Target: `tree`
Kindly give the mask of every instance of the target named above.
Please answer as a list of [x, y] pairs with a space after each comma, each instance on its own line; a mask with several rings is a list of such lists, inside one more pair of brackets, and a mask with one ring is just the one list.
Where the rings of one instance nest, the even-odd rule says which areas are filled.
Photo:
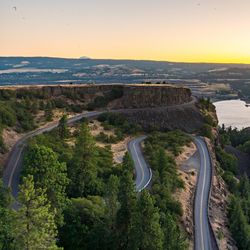
[[0, 249], [5, 250], [10, 250], [14, 249], [14, 245], [13, 241], [14, 237], [13, 231], [14, 227], [14, 215], [13, 211], [9, 208], [10, 204], [11, 204], [12, 198], [10, 194], [10, 191], [5, 188], [4, 189], [3, 183], [0, 179]]
[[200, 132], [201, 136], [204, 136], [212, 140], [215, 138], [213, 138], [212, 127], [210, 125], [206, 124], [204, 124], [201, 129]]
[[77, 138], [74, 153], [69, 170], [69, 175], [71, 179], [70, 194], [73, 197], [80, 197], [95, 194], [99, 192], [99, 185], [97, 177], [97, 153], [95, 143], [93, 138], [86, 123], [82, 123], [84, 124], [81, 126], [79, 134]]
[[246, 216], [244, 216], [244, 214], [240, 204], [240, 200], [233, 196], [230, 203], [229, 212], [230, 229], [232, 233], [234, 238], [237, 242], [238, 248], [243, 250], [247, 250], [250, 249], [250, 227], [247, 223]]
[[59, 136], [61, 139], [64, 139], [68, 137], [69, 135], [69, 131], [67, 125], [67, 116], [65, 115], [63, 115], [59, 122], [58, 126], [58, 130]]
[[164, 234], [164, 250], [171, 250], [173, 249], [178, 250], [182, 250], [187, 249], [187, 246], [186, 239], [181, 232], [180, 228], [179, 228], [177, 223], [173, 216], [168, 212], [166, 213], [161, 213], [161, 217], [160, 222], [162, 226]]
[[160, 223], [160, 217], [158, 209], [154, 206], [154, 202], [148, 191], [143, 190], [139, 197], [138, 202], [137, 200], [136, 210], [134, 214], [134, 219], [132, 223], [133, 240], [129, 243], [133, 244], [128, 248], [131, 249], [155, 250], [159, 250], [163, 249], [163, 241], [164, 235]]
[[30, 174], [34, 176], [35, 187], [38, 188], [46, 189], [46, 193], [49, 200], [53, 208], [56, 209], [56, 220], [58, 224], [62, 224], [63, 220], [62, 211], [65, 206], [66, 200], [66, 188], [69, 182], [66, 171], [67, 171], [66, 164], [59, 162], [57, 156], [53, 150], [44, 146], [33, 145], [29, 147], [24, 163], [25, 173]]
[[2, 131], [3, 133], [3, 128], [1, 122], [0, 124], [0, 153], [4, 153], [5, 151], [6, 150], [4, 141]]
[[45, 117], [46, 121], [52, 121], [53, 117], [53, 111], [51, 102], [47, 102], [46, 106], [45, 107]]
[[250, 182], [248, 177], [245, 173], [243, 176], [243, 177], [240, 178], [239, 187], [238, 186], [240, 194], [242, 198], [248, 200], [246, 199], [250, 199]]
[[39, 188], [35, 189], [33, 176], [29, 175], [23, 178], [23, 183], [20, 187], [20, 191], [19, 193], [18, 200], [21, 206], [18, 210], [16, 216], [15, 241], [16, 249], [35, 250], [39, 249], [50, 250], [55, 250], [59, 248], [56, 245], [56, 240], [57, 232], [53, 214], [51, 207], [44, 190]]
[[78, 250], [93, 249], [100, 250], [104, 249], [106, 250], [111, 249], [107, 247], [106, 241], [108, 238], [107, 232], [107, 228], [104, 222], [106, 214], [106, 209], [104, 200], [99, 196], [89, 196], [86, 198], [72, 198], [65, 211], [65, 222], [64, 226], [60, 230], [60, 243], [64, 248], [66, 250], [72, 250], [70, 249]]
[[108, 222], [110, 230], [114, 230], [116, 227], [116, 220], [117, 214], [119, 207], [118, 197], [119, 187], [119, 180], [117, 176], [113, 175], [111, 175], [108, 181], [106, 190], [105, 199], [107, 206], [107, 212]]
[[120, 181], [120, 186], [119, 195], [118, 199], [121, 205], [119, 212], [118, 210], [117, 219], [117, 223], [119, 239], [119, 249], [128, 249], [129, 244], [132, 239], [131, 231], [133, 216], [134, 211], [135, 213], [136, 201], [136, 195], [135, 184], [133, 179], [133, 175], [131, 171], [132, 167], [133, 169], [133, 164], [129, 155], [127, 153], [124, 157], [122, 166], [123, 172]]
[[220, 146], [216, 147], [216, 155], [217, 159], [219, 162], [221, 166], [224, 170], [229, 171], [235, 174], [237, 170], [237, 158], [234, 156], [230, 154], [225, 151], [220, 147], [218, 147]]

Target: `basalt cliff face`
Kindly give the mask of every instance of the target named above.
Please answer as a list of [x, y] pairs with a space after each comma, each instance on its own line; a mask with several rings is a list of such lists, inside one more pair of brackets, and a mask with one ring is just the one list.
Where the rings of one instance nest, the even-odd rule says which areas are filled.
[[8, 87], [0, 88], [0, 93], [2, 90], [15, 91], [16, 96], [24, 97], [29, 96], [31, 92], [33, 96], [47, 99], [68, 98], [72, 101], [79, 101], [87, 105], [91, 103], [94, 104], [94, 108], [99, 110], [106, 109], [122, 109], [122, 113], [131, 121], [138, 123], [146, 130], [157, 129], [162, 130], [181, 129], [188, 132], [199, 130], [203, 123], [203, 118], [199, 110], [196, 106], [195, 102], [192, 98], [190, 89], [168, 85], [137, 85], [60, 85], [20, 87]]
[[183, 104], [191, 101], [191, 93], [190, 89], [177, 87], [162, 85], [153, 85], [149, 86], [145, 85], [129, 85], [124, 87], [123, 95], [121, 99], [117, 103], [118, 107], [120, 102], [120, 108], [149, 108], [162, 107]]

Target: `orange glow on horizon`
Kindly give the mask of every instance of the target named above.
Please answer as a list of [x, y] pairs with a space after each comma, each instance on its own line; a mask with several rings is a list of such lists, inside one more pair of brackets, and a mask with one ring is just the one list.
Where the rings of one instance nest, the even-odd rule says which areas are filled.
[[110, 0], [96, 0], [86, 1], [76, 0], [73, 5], [71, 1], [63, 0], [50, 1], [46, 0], [40, 1], [20, 0], [14, 12], [12, 4], [8, 1], [0, 1], [0, 28], [0, 56], [43, 56], [71, 58], [78, 58], [82, 56], [100, 59], [122, 59], [182, 62], [227, 63], [241, 63], [250, 64], [250, 35], [249, 31], [250, 17], [250, 1], [220, 0], [203, 1], [197, 6], [197, 0], [184, 1], [180, 0], [167, 1], [161, 0], [128, 0], [124, 1]]

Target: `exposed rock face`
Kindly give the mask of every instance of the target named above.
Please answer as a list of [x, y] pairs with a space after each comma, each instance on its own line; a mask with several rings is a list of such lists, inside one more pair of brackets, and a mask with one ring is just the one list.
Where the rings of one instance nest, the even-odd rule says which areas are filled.
[[180, 107], [165, 107], [149, 109], [137, 110], [125, 110], [121, 112], [131, 121], [141, 125], [144, 129], [148, 131], [153, 130], [163, 130], [161, 131], [167, 130], [180, 129], [190, 133], [200, 129], [203, 124], [203, 118], [198, 108], [196, 108], [194, 104], [189, 104], [191, 105]]
[[[95, 100], [95, 98], [102, 96], [108, 99], [108, 109], [125, 109], [122, 111], [130, 121], [140, 124], [145, 130], [150, 130], [155, 129], [162, 130], [181, 129], [188, 132], [193, 132], [197, 130], [202, 126], [203, 118], [199, 110], [192, 101], [190, 89], [168, 85], [138, 85], [70, 85], [40, 86], [20, 87], [8, 88], [16, 91], [16, 94], [22, 97], [28, 95], [32, 92], [35, 96], [39, 98], [39, 94], [43, 98], [57, 98], [61, 96], [69, 97], [72, 101], [76, 99], [86, 104]], [[103, 110], [106, 106], [99, 106]]]
[[118, 92], [119, 91], [122, 97], [114, 103], [113, 108], [139, 108], [156, 107], [173, 105], [182, 104], [190, 101], [191, 97], [191, 92], [188, 88], [176, 87], [168, 85], [54, 85], [56, 86], [51, 85], [49, 86], [35, 86], [13, 87], [4, 87], [0, 89], [7, 89], [11, 90], [16, 91], [17, 95], [22, 96], [29, 92], [33, 93], [37, 96], [42, 96], [48, 98], [63, 96], [77, 96], [83, 99], [81, 100], [92, 101], [98, 96], [105, 96], [114, 91]]
[[124, 108], [137, 108], [156, 107], [176, 105], [185, 103], [191, 101], [191, 91], [186, 88], [179, 88], [170, 86], [162, 85], [153, 85], [151, 86], [139, 85], [124, 86], [124, 92], [122, 102]]

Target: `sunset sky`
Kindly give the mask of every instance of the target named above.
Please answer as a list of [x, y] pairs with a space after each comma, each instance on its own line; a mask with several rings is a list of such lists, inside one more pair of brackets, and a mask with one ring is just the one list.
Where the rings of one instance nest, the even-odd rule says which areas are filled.
[[171, 61], [206, 62], [229, 62], [250, 63], [250, 0], [111, 0], [0, 0], [0, 56], [39, 56], [74, 57], [87, 56], [92, 58], [137, 59], [145, 59]]

